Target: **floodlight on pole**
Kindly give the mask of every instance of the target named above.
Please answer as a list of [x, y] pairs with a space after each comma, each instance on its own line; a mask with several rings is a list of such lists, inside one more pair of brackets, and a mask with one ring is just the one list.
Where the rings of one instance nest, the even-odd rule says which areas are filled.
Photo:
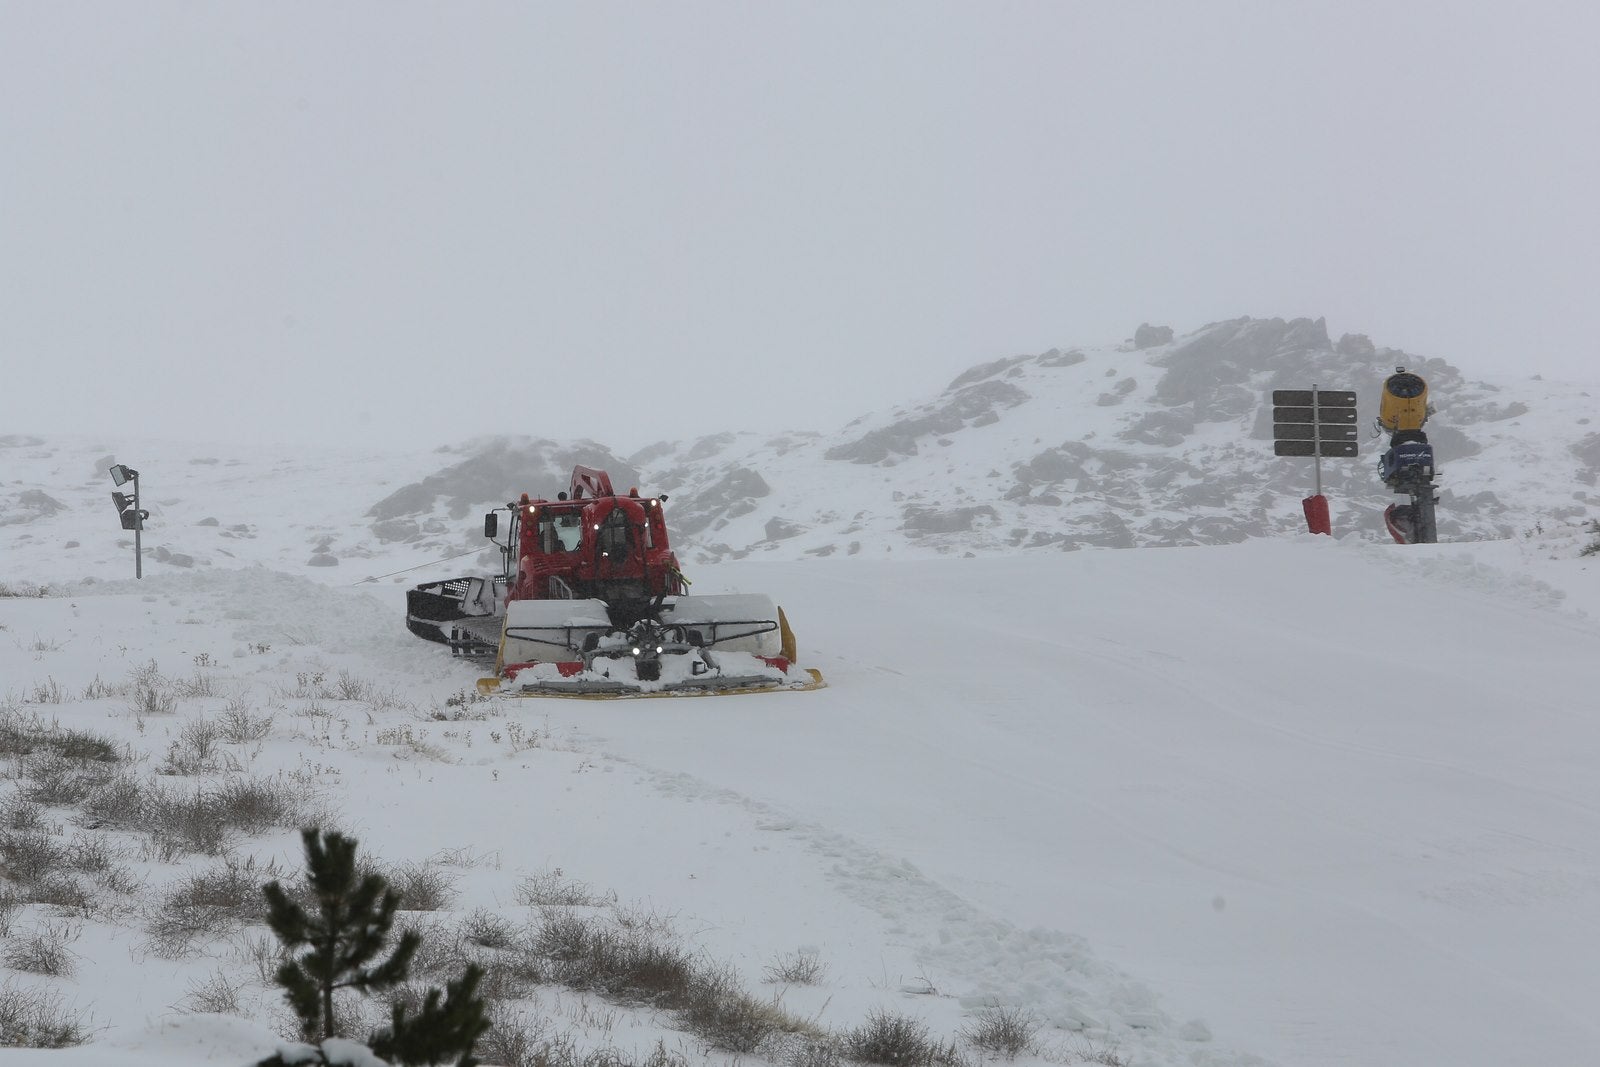
[[142, 533], [143, 523], [150, 515], [140, 507], [139, 472], [123, 464], [118, 464], [109, 468], [114, 484], [120, 487], [130, 481], [134, 487], [131, 499], [125, 494], [115, 491], [111, 494], [122, 528], [134, 531], [135, 537], [136, 579], [142, 579]]

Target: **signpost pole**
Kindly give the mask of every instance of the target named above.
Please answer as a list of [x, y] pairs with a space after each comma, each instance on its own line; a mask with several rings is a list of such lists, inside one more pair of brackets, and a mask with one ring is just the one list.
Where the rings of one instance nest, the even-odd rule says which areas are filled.
[[[1319, 497], [1323, 496], [1320, 460], [1321, 456], [1321, 421], [1317, 403], [1318, 391], [1318, 386], [1314, 382], [1311, 388], [1312, 397], [1313, 423], [1315, 430], [1318, 447], [1315, 452], [1315, 495]], [[135, 494], [137, 499], [137, 481], [135, 481]]]
[[133, 485], [135, 546], [136, 554], [136, 579], [142, 579], [142, 512], [140, 508], [139, 474], [134, 473], [132, 480]]

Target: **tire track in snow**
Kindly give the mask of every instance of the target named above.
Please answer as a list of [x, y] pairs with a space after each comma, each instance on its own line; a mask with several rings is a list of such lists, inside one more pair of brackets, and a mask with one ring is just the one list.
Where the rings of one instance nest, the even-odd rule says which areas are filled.
[[661, 791], [675, 797], [735, 806], [748, 812], [757, 829], [784, 834], [824, 864], [826, 876], [843, 897], [883, 918], [890, 933], [903, 938], [927, 973], [940, 975], [939, 987], [969, 1011], [997, 1005], [1025, 1009], [1054, 1027], [1133, 1055], [1133, 1063], [1150, 1067], [1266, 1067], [1269, 1060], [1211, 1046], [1209, 1028], [1199, 1019], [1177, 1024], [1162, 1008], [1153, 990], [1098, 958], [1082, 937], [1044, 928], [1024, 929], [987, 914], [912, 865], [817, 824], [801, 822], [771, 805], [680, 772], [660, 770], [626, 757], [607, 756], [639, 773]]

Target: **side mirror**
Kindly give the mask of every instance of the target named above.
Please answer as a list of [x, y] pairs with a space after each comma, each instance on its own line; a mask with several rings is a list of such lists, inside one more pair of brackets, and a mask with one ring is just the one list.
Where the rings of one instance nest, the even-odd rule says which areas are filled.
[[484, 523], [484, 536], [491, 539], [497, 536], [498, 528], [498, 514], [494, 512], [490, 512], [485, 514]]

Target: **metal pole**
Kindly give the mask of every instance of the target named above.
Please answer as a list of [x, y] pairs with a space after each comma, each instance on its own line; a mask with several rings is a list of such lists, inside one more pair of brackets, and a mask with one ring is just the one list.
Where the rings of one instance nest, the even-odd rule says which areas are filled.
[[1313, 384], [1311, 389], [1313, 428], [1313, 437], [1315, 464], [1315, 495], [1322, 496], [1322, 483], [1320, 461], [1321, 429], [1320, 411], [1318, 407], [1318, 390], [1317, 385]]
[[142, 579], [142, 512], [140, 508], [139, 476], [135, 473], [132, 479], [134, 490], [133, 502], [135, 523], [134, 527], [136, 554], [136, 579]]

